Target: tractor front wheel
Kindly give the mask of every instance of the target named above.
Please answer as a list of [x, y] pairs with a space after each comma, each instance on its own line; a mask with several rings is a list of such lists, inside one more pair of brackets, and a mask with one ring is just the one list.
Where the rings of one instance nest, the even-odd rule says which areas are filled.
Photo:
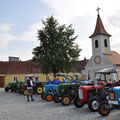
[[28, 94], [28, 90], [24, 90], [23, 94], [24, 92], [24, 95], [27, 95]]
[[53, 98], [52, 94], [47, 94], [46, 97], [46, 101], [50, 102], [54, 99]]
[[64, 95], [61, 100], [61, 104], [65, 106], [66, 106], [70, 105], [71, 101], [71, 100], [69, 95]]
[[92, 97], [88, 100], [88, 107], [91, 112], [97, 112], [98, 111], [98, 107], [100, 103], [100, 99], [99, 101], [98, 97], [94, 96]]
[[9, 92], [10, 87], [9, 89], [9, 87], [5, 87], [5, 92]]
[[99, 114], [103, 116], [107, 116], [110, 112], [110, 107], [106, 107], [111, 105], [107, 104], [109, 103], [104, 102], [100, 104], [98, 108], [98, 110]]
[[79, 96], [76, 96], [74, 99], [73, 104], [78, 108], [80, 108], [84, 106], [84, 102], [80, 101]]

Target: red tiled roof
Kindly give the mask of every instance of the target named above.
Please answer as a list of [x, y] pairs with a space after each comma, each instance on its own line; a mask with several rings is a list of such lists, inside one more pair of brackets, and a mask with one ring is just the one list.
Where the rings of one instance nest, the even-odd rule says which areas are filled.
[[11, 62], [0, 62], [0, 74], [23, 74], [36, 73], [41, 72], [41, 70], [34, 67], [34, 64], [30, 61], [23, 61], [25, 62], [21, 61], [13, 61]]
[[98, 14], [96, 25], [94, 32], [90, 37], [91, 38], [94, 36], [101, 34], [108, 35], [106, 36], [111, 36], [111, 35], [107, 33], [104, 27], [101, 19], [99, 15]]
[[113, 64], [120, 65], [120, 54], [115, 51], [111, 51], [111, 54], [104, 54]]
[[89, 60], [85, 59], [84, 60], [78, 61], [76, 65], [73, 67], [73, 71], [76, 72], [80, 72], [81, 70], [85, 70], [85, 67]]
[[[34, 66], [38, 65], [30, 61], [13, 61], [11, 62], [0, 62], [0, 74], [27, 74], [36, 73], [40, 73], [42, 72], [40, 68], [37, 68]], [[85, 69], [85, 65], [87, 64], [88, 60], [84, 59], [84, 60], [76, 62], [78, 63], [71, 69], [75, 72], [80, 72], [80, 71]]]

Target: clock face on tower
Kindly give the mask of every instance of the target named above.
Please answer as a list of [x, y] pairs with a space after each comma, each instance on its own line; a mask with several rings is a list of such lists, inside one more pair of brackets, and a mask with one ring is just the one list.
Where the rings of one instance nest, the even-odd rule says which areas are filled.
[[97, 55], [96, 57], [95, 55], [94, 61], [96, 64], [100, 64], [101, 62], [101, 57]]

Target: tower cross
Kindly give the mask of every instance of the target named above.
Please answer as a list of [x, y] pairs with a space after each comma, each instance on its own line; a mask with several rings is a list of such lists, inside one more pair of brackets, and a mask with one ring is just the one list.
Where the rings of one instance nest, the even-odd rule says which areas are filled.
[[99, 16], [99, 10], [102, 8], [97, 7], [97, 10], [96, 10], [98, 13]]

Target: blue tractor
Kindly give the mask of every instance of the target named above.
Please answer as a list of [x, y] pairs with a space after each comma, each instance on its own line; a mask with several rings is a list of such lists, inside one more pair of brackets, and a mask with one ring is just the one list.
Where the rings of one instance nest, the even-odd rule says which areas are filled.
[[50, 85], [45, 85], [44, 88], [45, 88], [44, 93], [41, 94], [41, 98], [44, 100], [45, 100], [49, 102], [53, 100], [53, 98], [57, 91], [58, 84], [48, 84]]
[[99, 105], [98, 112], [101, 114], [99, 115], [106, 116], [110, 113], [111, 110], [116, 109], [120, 109], [120, 86], [116, 86], [118, 87], [113, 87], [109, 89], [108, 96], [108, 97], [107, 101], [103, 102]]
[[41, 97], [44, 101], [45, 100], [49, 102], [53, 100], [54, 96], [57, 92], [58, 89], [57, 88], [60, 83], [71, 83], [76, 82], [72, 76], [71, 75], [57, 74], [55, 75], [58, 76], [65, 78], [63, 81], [64, 82], [62, 82], [58, 80], [54, 80], [51, 82], [47, 82], [47, 85], [44, 86], [44, 91], [41, 95]]

